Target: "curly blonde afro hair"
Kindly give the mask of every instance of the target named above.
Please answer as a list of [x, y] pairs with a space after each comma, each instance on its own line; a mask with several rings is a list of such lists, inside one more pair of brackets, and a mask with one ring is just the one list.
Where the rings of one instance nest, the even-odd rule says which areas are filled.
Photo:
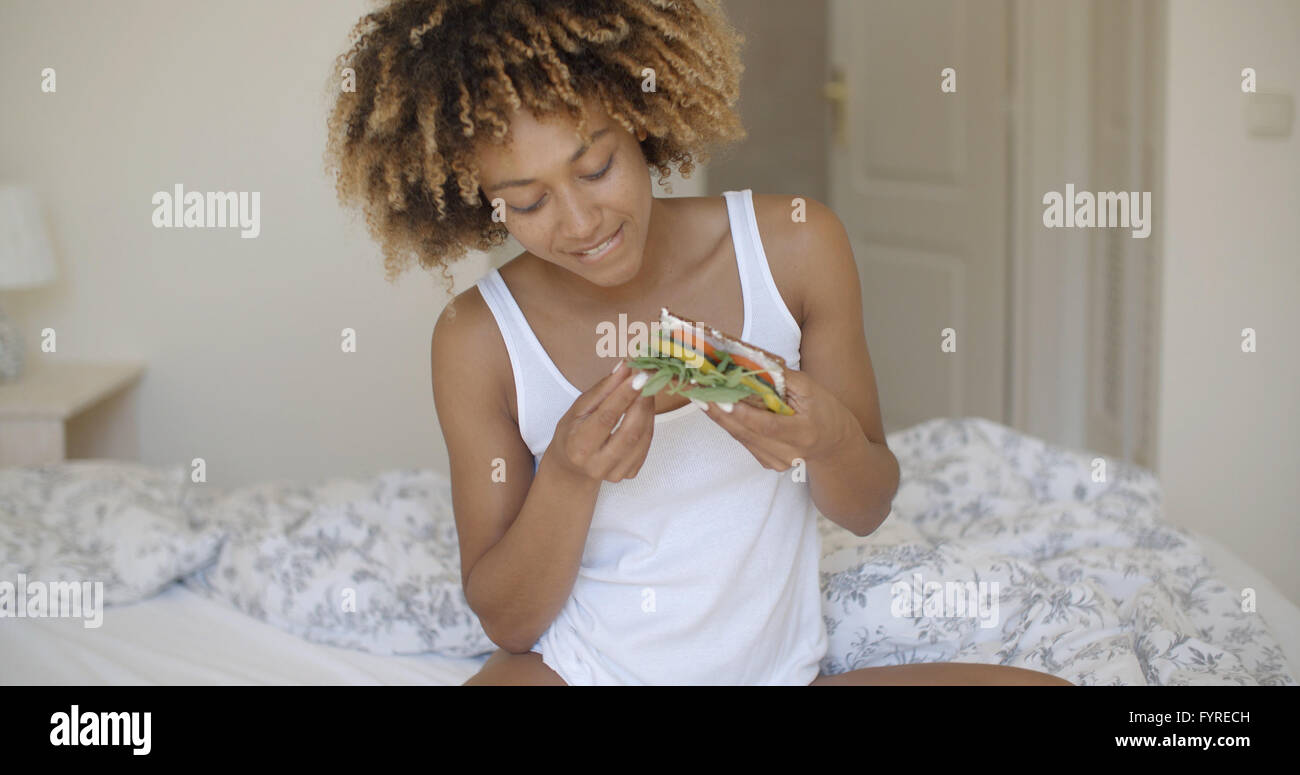
[[639, 141], [646, 163], [658, 171], [663, 186], [676, 164], [684, 177], [717, 148], [747, 137], [734, 106], [739, 96], [741, 36], [727, 22], [716, 0], [391, 0], [363, 17], [352, 30], [350, 50], [338, 57], [328, 88], [337, 98], [328, 121], [327, 170], [334, 175], [341, 205], [363, 207], [368, 230], [381, 246], [389, 283], [405, 270], [414, 256], [424, 269], [440, 268], [450, 295], [453, 284], [447, 265], [470, 250], [487, 251], [506, 243], [506, 225], [492, 220], [492, 208], [482, 195], [474, 157], [480, 142], [507, 143], [510, 110], [524, 108], [539, 118], [564, 112], [574, 119], [583, 144], [591, 141], [583, 108], [593, 98]]

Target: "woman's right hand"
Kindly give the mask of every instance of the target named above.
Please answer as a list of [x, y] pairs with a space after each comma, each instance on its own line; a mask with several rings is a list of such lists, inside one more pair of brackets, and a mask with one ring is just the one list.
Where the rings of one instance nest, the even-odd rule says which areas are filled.
[[544, 455], [566, 471], [595, 482], [617, 482], [637, 475], [648, 454], [654, 428], [654, 396], [640, 396], [641, 386], [631, 387], [636, 375], [645, 372], [630, 368], [622, 360], [616, 370], [579, 396], [558, 422], [550, 445]]

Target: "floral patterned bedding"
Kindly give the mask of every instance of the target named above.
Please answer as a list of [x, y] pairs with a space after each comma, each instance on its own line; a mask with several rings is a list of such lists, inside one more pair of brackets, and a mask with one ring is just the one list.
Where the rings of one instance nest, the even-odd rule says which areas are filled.
[[[1161, 487], [1150, 471], [1118, 460], [1064, 449], [984, 418], [935, 419], [889, 435], [888, 444], [900, 461], [901, 481], [891, 514], [876, 532], [862, 539], [823, 521], [822, 589], [831, 649], [821, 668], [828, 674], [868, 666], [940, 661], [995, 663], [1046, 671], [1081, 685], [1296, 685], [1283, 651], [1260, 614], [1243, 611], [1241, 593], [1219, 581], [1192, 535], [1163, 519]], [[997, 582], [997, 626], [987, 627], [990, 616], [952, 616], [954, 609], [936, 606], [935, 616], [892, 616], [890, 607], [904, 608], [910, 590], [914, 609], [919, 585], [925, 615], [926, 583], [983, 582], [990, 593]], [[1097, 459], [1105, 462], [1105, 482], [1092, 481]]]
[[[1261, 615], [1243, 610], [1240, 593], [1218, 580], [1192, 535], [1162, 519], [1160, 484], [1142, 468], [1105, 457], [1106, 481], [1093, 481], [1094, 455], [1062, 449], [983, 418], [940, 418], [889, 435], [888, 442], [902, 465], [902, 482], [891, 514], [874, 534], [860, 538], [821, 518], [823, 610], [830, 641], [822, 672], [835, 673], [862, 667], [936, 661], [997, 663], [1043, 670], [1083, 685], [1295, 684], [1280, 647]], [[174, 581], [313, 642], [384, 654], [434, 653], [469, 658], [495, 650], [464, 600], [448, 477], [430, 470], [397, 470], [364, 480], [339, 478], [309, 485], [277, 481], [225, 491], [188, 480], [188, 469], [106, 461], [77, 461], [55, 465], [0, 469], [0, 582], [101, 580], [110, 606], [147, 598]]]

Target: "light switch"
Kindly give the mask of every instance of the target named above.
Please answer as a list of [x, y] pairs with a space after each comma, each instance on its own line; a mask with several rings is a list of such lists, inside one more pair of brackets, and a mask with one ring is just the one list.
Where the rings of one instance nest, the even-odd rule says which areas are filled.
[[1246, 112], [1247, 126], [1250, 134], [1257, 136], [1286, 137], [1291, 134], [1294, 116], [1294, 100], [1290, 94], [1270, 93], [1254, 93], [1246, 95]]

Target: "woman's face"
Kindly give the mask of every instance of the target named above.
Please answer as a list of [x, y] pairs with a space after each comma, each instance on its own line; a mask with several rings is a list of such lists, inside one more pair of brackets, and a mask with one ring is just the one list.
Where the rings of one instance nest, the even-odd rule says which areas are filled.
[[[481, 190], [489, 207], [499, 197], [508, 231], [530, 253], [600, 286], [611, 287], [630, 282], [640, 272], [654, 198], [647, 165], [637, 138], [605, 113], [594, 100], [588, 102], [588, 132], [593, 136], [591, 146], [583, 149], [576, 133], [576, 123], [566, 115], [549, 116], [542, 122], [526, 111], [516, 110], [510, 119], [511, 142], [508, 146], [486, 145], [479, 148], [476, 159], [480, 172]], [[579, 255], [585, 249], [604, 244], [612, 237], [612, 244], [597, 248], [598, 254]]]

